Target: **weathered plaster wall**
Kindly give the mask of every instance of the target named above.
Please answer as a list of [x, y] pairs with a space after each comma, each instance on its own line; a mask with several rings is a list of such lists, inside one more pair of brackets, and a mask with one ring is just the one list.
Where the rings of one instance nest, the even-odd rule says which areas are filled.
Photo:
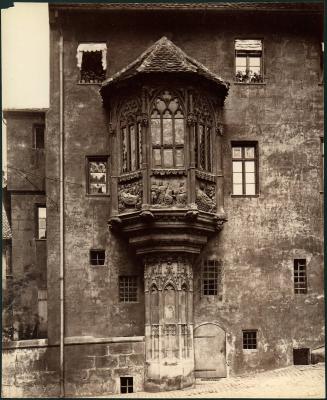
[[[32, 338], [34, 330], [39, 321], [38, 314], [38, 290], [43, 290], [47, 289], [47, 266], [46, 262], [47, 244], [46, 240], [39, 240], [36, 238], [37, 230], [37, 215], [36, 204], [46, 204], [46, 199], [44, 195], [36, 194], [17, 194], [11, 193], [11, 200], [12, 245], [12, 276], [11, 280], [8, 284], [8, 296], [11, 294], [11, 302], [9, 297], [8, 299], [8, 308], [12, 304], [13, 322], [15, 330], [15, 339], [28, 339], [29, 334]], [[45, 332], [39, 332], [38, 335], [44, 336]]]
[[[144, 379], [144, 341], [140, 338], [128, 341], [117, 341], [108, 340], [101, 343], [90, 343], [78, 344], [78, 340], [73, 344], [66, 344], [65, 349], [65, 396], [85, 396], [115, 393], [120, 393], [120, 376], [133, 376], [134, 391], [142, 391]], [[41, 346], [34, 343], [34, 347], [14, 348], [8, 348], [3, 350], [2, 397], [59, 397], [60, 393], [59, 378], [59, 346]]]
[[[210, 242], [204, 254], [221, 259], [224, 267], [223, 300], [199, 298], [199, 274], [195, 273], [195, 323], [214, 320], [227, 331], [229, 344], [228, 360], [232, 373], [282, 366], [292, 362], [292, 346], [312, 347], [323, 339], [322, 258], [322, 204], [320, 190], [320, 136], [323, 132], [322, 121], [323, 114], [320, 62], [321, 20], [301, 15], [290, 18], [274, 14], [250, 15], [197, 15], [172, 13], [168, 15], [148, 12], [132, 18], [116, 13], [105, 15], [69, 15], [63, 23], [64, 47], [64, 65], [65, 183], [66, 307], [67, 331], [69, 335], [142, 335], [144, 308], [142, 295], [138, 304], [119, 304], [117, 280], [125, 267], [127, 272], [142, 276], [142, 268], [133, 255], [127, 253], [127, 245], [107, 230], [110, 197], [93, 198], [86, 196], [85, 175], [85, 155], [110, 155], [109, 137], [97, 85], [78, 85], [79, 71], [76, 65], [76, 51], [79, 41], [106, 41], [108, 46], [108, 76], [126, 66], [164, 34], [187, 53], [227, 80], [234, 81], [234, 39], [242, 37], [263, 38], [265, 85], [232, 85], [225, 104], [223, 148], [225, 183], [225, 208], [229, 219], [221, 233]], [[255, 198], [231, 198], [230, 142], [236, 140], [257, 140], [259, 148], [260, 194]], [[47, 158], [47, 174], [58, 177], [59, 107], [58, 35], [53, 24], [51, 38], [52, 54], [51, 71], [51, 108], [47, 117], [49, 154]], [[48, 278], [52, 288], [49, 297], [50, 341], [58, 340], [58, 239], [58, 211], [49, 205], [49, 223], [52, 227], [48, 240]], [[308, 258], [308, 295], [293, 295], [293, 258]], [[242, 329], [258, 329], [259, 348], [255, 353], [242, 351]], [[106, 266], [94, 268], [89, 265], [88, 251], [93, 247], [106, 248]], [[47, 181], [47, 194], [58, 200], [57, 182]]]
[[8, 163], [8, 190], [14, 190], [43, 191], [45, 188], [44, 175], [45, 177], [45, 154], [44, 149], [33, 149], [33, 124], [44, 124], [44, 112], [11, 112], [3, 112], [7, 122], [7, 141]]

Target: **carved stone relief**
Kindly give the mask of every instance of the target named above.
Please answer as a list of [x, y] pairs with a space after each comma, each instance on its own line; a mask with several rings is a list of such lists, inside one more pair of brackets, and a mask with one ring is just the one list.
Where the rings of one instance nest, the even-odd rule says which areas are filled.
[[141, 208], [143, 192], [142, 185], [142, 181], [139, 180], [135, 181], [129, 181], [118, 184], [118, 209], [120, 213], [125, 212], [136, 210], [140, 210]]
[[198, 181], [196, 191], [196, 203], [198, 207], [198, 209], [207, 212], [215, 213], [216, 211], [216, 187], [214, 183], [203, 181]]
[[164, 177], [160, 179], [152, 177], [151, 182], [151, 202], [152, 206], [160, 208], [173, 207], [185, 207], [187, 203], [186, 180], [184, 177], [164, 178]]

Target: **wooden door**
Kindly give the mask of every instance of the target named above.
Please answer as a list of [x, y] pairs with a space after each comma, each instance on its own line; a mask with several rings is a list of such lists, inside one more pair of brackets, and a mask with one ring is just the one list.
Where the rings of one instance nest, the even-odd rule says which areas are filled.
[[195, 365], [195, 378], [219, 378], [226, 377], [226, 338], [225, 331], [217, 325], [210, 323], [197, 327], [194, 331], [194, 343]]

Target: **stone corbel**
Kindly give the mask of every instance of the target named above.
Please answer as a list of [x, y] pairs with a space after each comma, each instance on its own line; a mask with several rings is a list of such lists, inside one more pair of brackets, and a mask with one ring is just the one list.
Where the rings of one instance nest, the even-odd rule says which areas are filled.
[[140, 117], [139, 115], [137, 118], [137, 121], [140, 122], [141, 126], [144, 127], [148, 127], [149, 121], [148, 115], [146, 113], [142, 113]]
[[215, 223], [216, 227], [216, 229], [219, 233], [222, 230], [223, 226], [226, 221], [226, 219], [224, 218], [222, 218], [217, 215], [214, 218]]
[[144, 221], [149, 222], [153, 221], [154, 220], [154, 216], [151, 211], [147, 210], [143, 210], [140, 214], [140, 216]]
[[119, 230], [122, 223], [121, 219], [119, 217], [115, 216], [116, 217], [112, 217], [109, 221], [109, 226], [112, 231], [117, 231]]

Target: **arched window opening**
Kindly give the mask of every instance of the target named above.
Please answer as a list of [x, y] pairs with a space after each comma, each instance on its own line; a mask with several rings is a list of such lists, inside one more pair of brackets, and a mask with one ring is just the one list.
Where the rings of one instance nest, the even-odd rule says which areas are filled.
[[122, 137], [122, 172], [129, 172], [134, 171], [140, 169], [142, 161], [142, 148], [141, 123], [131, 123], [125, 125], [121, 127]]
[[196, 168], [210, 172], [212, 172], [212, 130], [211, 126], [204, 123], [198, 123], [197, 126], [197, 130], [195, 146], [195, 154]]
[[187, 322], [187, 287], [185, 283], [184, 283], [181, 288], [180, 297], [180, 319], [182, 324], [186, 324]]
[[172, 284], [168, 284], [165, 288], [164, 293], [164, 314], [166, 323], [172, 323], [176, 322], [176, 317], [175, 296], [175, 289]]
[[155, 99], [151, 115], [151, 127], [152, 149], [152, 166], [155, 168], [179, 168], [184, 166], [184, 140], [185, 130], [184, 115], [179, 101], [177, 97], [173, 97], [169, 92], [165, 92], [162, 96]]

